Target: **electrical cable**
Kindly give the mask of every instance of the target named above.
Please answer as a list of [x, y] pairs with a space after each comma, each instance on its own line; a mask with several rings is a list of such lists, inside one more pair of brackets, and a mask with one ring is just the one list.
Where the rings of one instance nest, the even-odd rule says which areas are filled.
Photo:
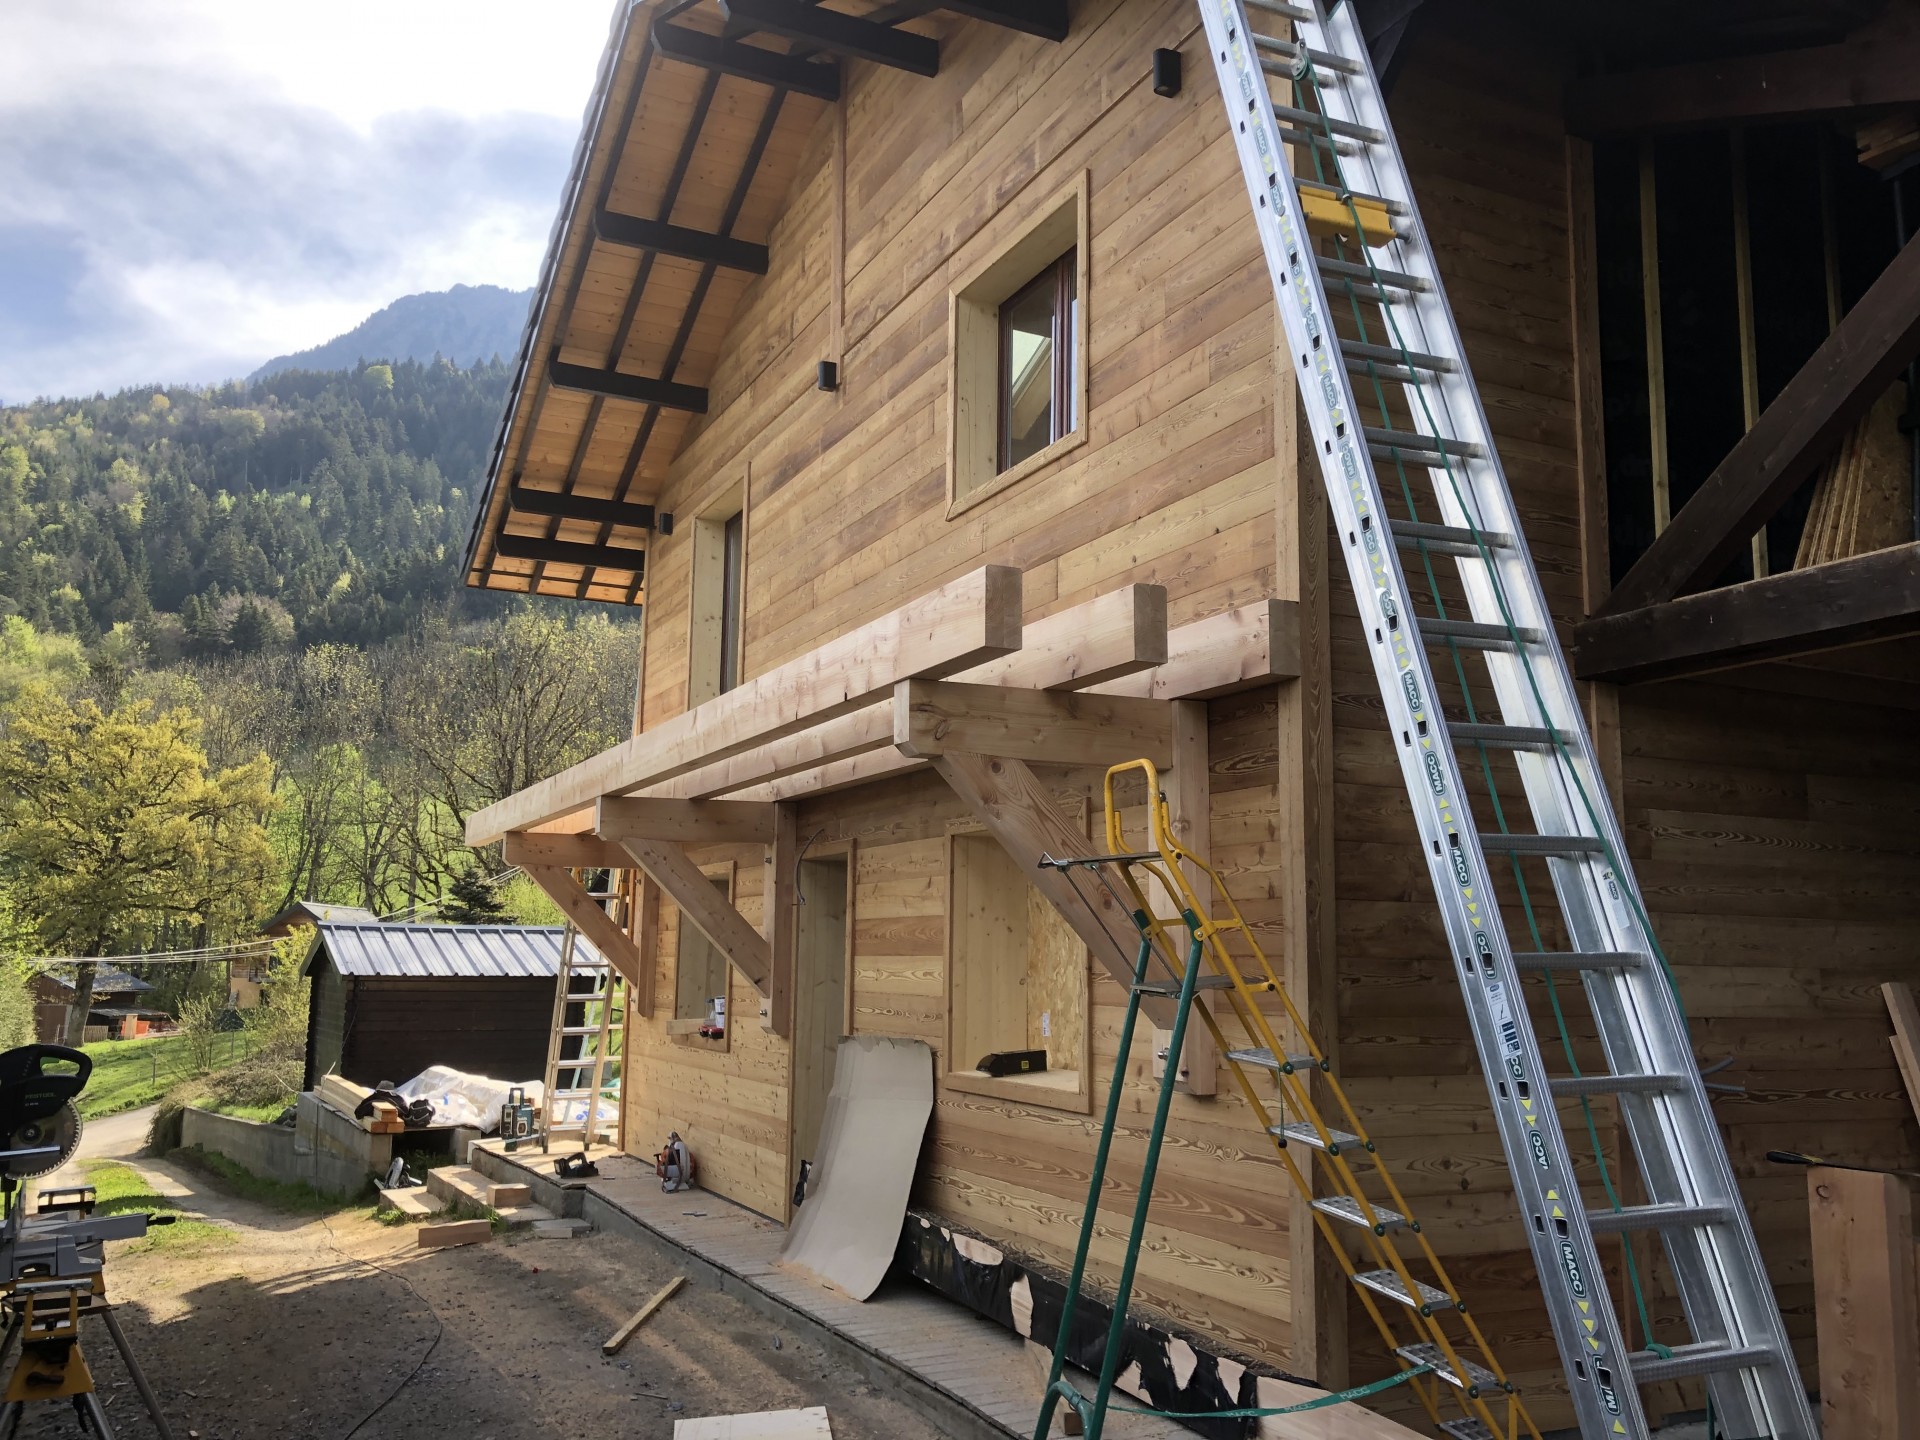
[[445, 1335], [445, 1326], [431, 1303], [407, 1277], [376, 1262], [350, 1253], [340, 1247], [329, 1220], [324, 1214], [320, 1218], [328, 1233], [330, 1247], [344, 1258], [399, 1280], [433, 1316], [436, 1326], [435, 1336], [414, 1366], [374, 1407], [341, 1436], [339, 1440], [352, 1440], [377, 1416], [386, 1409], [423, 1370]]

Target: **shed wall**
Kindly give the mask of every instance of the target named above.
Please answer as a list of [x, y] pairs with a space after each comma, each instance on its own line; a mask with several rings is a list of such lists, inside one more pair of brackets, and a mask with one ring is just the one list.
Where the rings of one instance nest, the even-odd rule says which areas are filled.
[[384, 1079], [400, 1083], [438, 1064], [511, 1082], [538, 1080], [543, 1076], [550, 1032], [555, 979], [399, 979], [352, 977], [348, 981], [340, 1072], [355, 1083], [373, 1085]]

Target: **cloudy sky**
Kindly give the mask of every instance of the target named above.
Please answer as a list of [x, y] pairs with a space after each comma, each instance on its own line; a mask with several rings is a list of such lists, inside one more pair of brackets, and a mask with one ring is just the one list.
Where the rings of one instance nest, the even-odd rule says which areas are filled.
[[611, 16], [609, 0], [0, 0], [0, 389], [0, 402], [158, 382], [209, 382], [245, 374], [270, 357], [324, 342], [401, 295], [459, 284], [533, 285]]

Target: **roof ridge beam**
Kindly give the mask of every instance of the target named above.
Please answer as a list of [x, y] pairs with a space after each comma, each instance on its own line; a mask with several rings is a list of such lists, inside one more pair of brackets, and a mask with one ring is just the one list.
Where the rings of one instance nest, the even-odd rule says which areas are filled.
[[709, 393], [706, 388], [684, 385], [662, 379], [633, 375], [610, 368], [603, 369], [560, 361], [557, 346], [548, 364], [548, 379], [555, 388], [575, 390], [608, 398], [621, 399], [699, 414], [708, 413]]
[[769, 247], [736, 238], [643, 218], [602, 207], [594, 213], [594, 234], [607, 245], [636, 249], [759, 275], [767, 274], [770, 262]]
[[838, 64], [800, 60], [792, 56], [657, 20], [651, 29], [655, 47], [662, 56], [687, 64], [837, 103], [842, 92]]
[[940, 48], [937, 40], [866, 19], [788, 0], [720, 0], [720, 9], [729, 22], [743, 24], [833, 53], [931, 77], [939, 73]]

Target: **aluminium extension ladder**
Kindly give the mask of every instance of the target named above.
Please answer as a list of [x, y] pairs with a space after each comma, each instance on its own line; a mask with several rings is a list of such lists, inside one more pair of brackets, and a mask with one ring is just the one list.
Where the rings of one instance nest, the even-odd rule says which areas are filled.
[[[1646, 1436], [1639, 1386], [1701, 1375], [1728, 1440], [1811, 1440], [1815, 1432], [1807, 1400], [1690, 1044], [1676, 991], [1650, 927], [1552, 625], [1352, 5], [1251, 0], [1198, 0], [1363, 627], [1583, 1437]], [[1649, 1230], [1659, 1234], [1692, 1339], [1631, 1351], [1603, 1280], [1595, 1235]], [[1584, 1204], [1555, 1100], [1613, 1096], [1635, 1160], [1646, 1203], [1623, 1207], [1608, 1180], [1606, 1206]], [[1550, 1077], [1527, 1008], [1521, 973], [1579, 978], [1597, 1027], [1607, 1073]], [[1492, 891], [1497, 879], [1520, 890], [1527, 940], [1511, 940]], [[1519, 801], [1501, 806], [1495, 771], [1516, 776], [1535, 829], [1511, 833]], [[1476, 826], [1463, 779], [1468, 763], [1483, 781], [1494, 826]], [[1559, 915], [1525, 890], [1523, 863], [1546, 868]], [[1416, 612], [1409, 572], [1419, 576], [1427, 613]], [[1448, 667], [1442, 692], [1428, 650]]]
[[621, 1110], [624, 1028], [627, 999], [625, 979], [605, 957], [578, 944], [578, 930], [569, 922], [563, 936], [541, 1111], [541, 1149], [547, 1152], [556, 1138], [578, 1135], [582, 1152], [605, 1137], [611, 1141], [617, 1134], [618, 1120], [606, 1121], [601, 1116], [602, 1105], [611, 1104], [616, 1118]]
[[[1541, 1434], [1527, 1414], [1314, 1037], [1216, 871], [1177, 840], [1157, 770], [1148, 759], [1113, 766], [1105, 779], [1105, 855], [1041, 859], [1078, 886], [1088, 873], [1129, 913], [1141, 937], [1115, 1066], [1035, 1440], [1046, 1440], [1056, 1405], [1066, 1403], [1081, 1415], [1087, 1440], [1100, 1440], [1117, 1373], [1125, 1369], [1127, 1309], [1189, 1018], [1201, 1019], [1295, 1188], [1309, 1200], [1316, 1224], [1400, 1369], [1382, 1380], [1291, 1408], [1308, 1409], [1409, 1384], [1430, 1420], [1450, 1436], [1538, 1440]], [[1095, 1393], [1085, 1398], [1062, 1376], [1075, 1321], [1142, 1001], [1147, 997], [1171, 999], [1176, 1007]], [[1147, 850], [1128, 849], [1115, 781], [1137, 771], [1146, 779]], [[1203, 879], [1225, 913], [1216, 917], [1194, 887]], [[1216, 995], [1221, 1013], [1194, 1000]], [[1158, 913], [1170, 902], [1178, 919]], [[1166, 973], [1149, 975], [1155, 960]]]

